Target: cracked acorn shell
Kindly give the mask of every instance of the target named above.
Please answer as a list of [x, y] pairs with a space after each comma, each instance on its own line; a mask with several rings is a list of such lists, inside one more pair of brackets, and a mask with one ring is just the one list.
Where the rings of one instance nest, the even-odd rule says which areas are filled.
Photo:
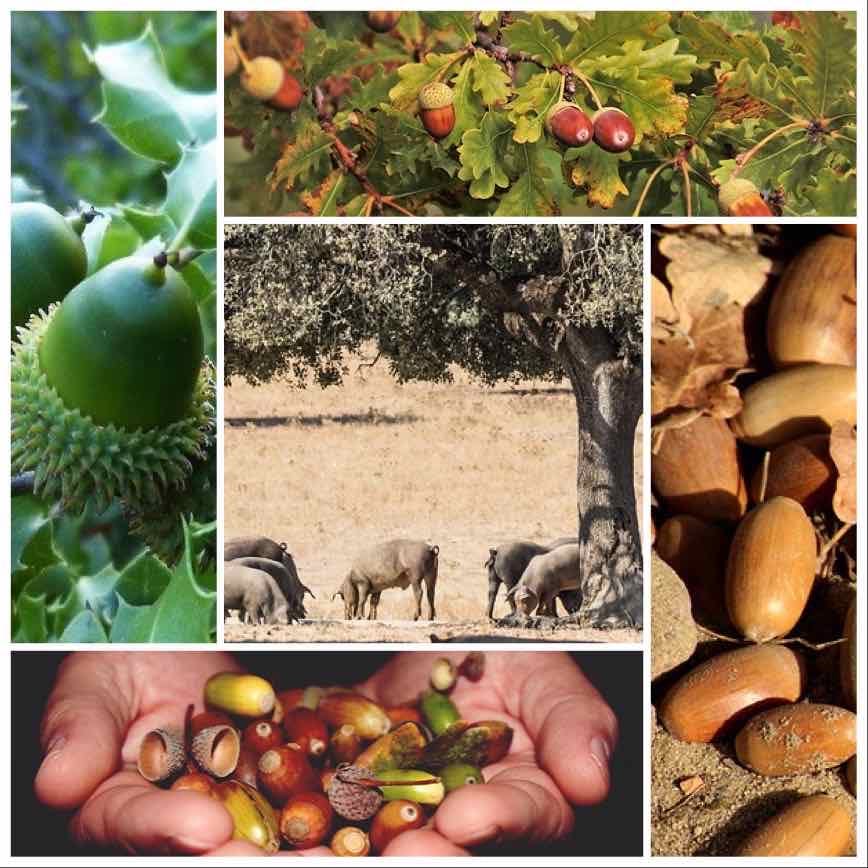
[[203, 363], [203, 341], [198, 311], [189, 290], [178, 275], [140, 256], [115, 261], [82, 282], [48, 313], [32, 317], [20, 332], [11, 361], [12, 473], [34, 471], [34, 493], [78, 513], [90, 502], [101, 511], [117, 497], [133, 507], [160, 503], [172, 488], [182, 486], [193, 470], [193, 461], [203, 457], [214, 427], [214, 386], [211, 368]]
[[764, 776], [781, 776], [817, 772], [840, 765], [854, 755], [856, 750], [856, 715], [849, 711], [832, 705], [801, 703], [771, 709], [752, 717], [735, 738], [735, 751], [740, 762], [753, 771]]

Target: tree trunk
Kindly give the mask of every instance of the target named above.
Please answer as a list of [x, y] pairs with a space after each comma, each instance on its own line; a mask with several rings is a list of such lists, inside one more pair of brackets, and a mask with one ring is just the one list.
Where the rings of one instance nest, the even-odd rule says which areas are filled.
[[642, 365], [617, 359], [614, 343], [605, 328], [568, 327], [558, 347], [558, 356], [571, 382], [577, 403], [578, 431], [577, 505], [580, 552], [580, 593], [566, 602], [581, 624], [610, 627], [641, 626], [643, 621], [642, 552], [634, 484], [634, 437], [643, 402]]

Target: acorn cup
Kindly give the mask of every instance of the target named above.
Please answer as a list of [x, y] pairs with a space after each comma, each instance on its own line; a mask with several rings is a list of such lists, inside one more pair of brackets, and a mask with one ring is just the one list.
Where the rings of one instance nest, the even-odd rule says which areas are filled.
[[370, 840], [373, 851], [378, 855], [382, 854], [392, 840], [404, 832], [421, 828], [426, 822], [425, 814], [418, 804], [410, 800], [401, 799], [393, 801], [386, 802], [374, 817], [370, 829]]
[[312, 758], [318, 758], [324, 755], [328, 745], [328, 733], [325, 723], [317, 713], [307, 708], [296, 708], [286, 713], [282, 724], [288, 740], [298, 744], [307, 755]]
[[372, 777], [371, 771], [357, 766], [342, 765], [337, 768], [328, 785], [326, 793], [330, 803], [335, 812], [342, 817], [353, 822], [361, 822], [370, 819], [380, 808], [383, 802], [383, 796], [378, 788], [379, 782]]
[[329, 756], [336, 763], [351, 763], [360, 755], [362, 748], [361, 740], [352, 725], [346, 724], [339, 728], [333, 733], [329, 742]]
[[369, 769], [373, 772], [391, 768], [411, 767], [418, 762], [428, 741], [420, 725], [413, 722], [406, 722], [369, 745], [354, 761], [355, 766]]
[[359, 828], [351, 826], [345, 826], [337, 831], [330, 842], [330, 848], [335, 855], [341, 857], [364, 857], [370, 853], [370, 841], [365, 831]]
[[204, 771], [218, 778], [226, 778], [235, 771], [239, 758], [241, 746], [241, 741], [238, 731], [232, 727], [223, 725], [205, 728], [192, 738], [190, 751], [195, 762]]
[[267, 853], [275, 853], [279, 849], [280, 843], [278, 820], [274, 810], [268, 800], [255, 789], [234, 779], [214, 785], [217, 797], [233, 819], [234, 826], [233, 839], [246, 840], [261, 848]]
[[207, 680], [205, 687], [205, 701], [209, 706], [238, 716], [254, 718], [269, 714], [273, 711], [275, 700], [274, 690], [268, 682], [258, 676], [233, 673], [218, 673]]
[[137, 768], [142, 777], [152, 783], [161, 783], [168, 780], [185, 768], [186, 754], [182, 735], [177, 731], [166, 729], [156, 729], [147, 733], [141, 743], [137, 763]]
[[391, 721], [380, 706], [360, 694], [347, 691], [325, 694], [319, 701], [317, 711], [322, 720], [334, 729], [346, 724], [351, 724], [362, 739], [376, 739], [387, 733], [391, 727]]
[[498, 762], [507, 755], [512, 741], [513, 729], [502, 721], [480, 721], [470, 724], [460, 719], [454, 723], [444, 732], [429, 743], [423, 751], [419, 763], [423, 768], [436, 771], [454, 763], [465, 763], [481, 768]]
[[305, 792], [291, 798], [282, 809], [279, 818], [279, 825], [281, 836], [292, 848], [305, 849], [317, 846], [325, 841], [330, 832], [333, 820], [333, 810], [328, 800], [321, 792]]
[[267, 751], [259, 758], [258, 771], [259, 786], [276, 805], [283, 805], [293, 796], [303, 792], [318, 789], [319, 779], [309, 763], [305, 754], [298, 745], [292, 743]]
[[442, 82], [431, 82], [420, 89], [418, 97], [420, 119], [424, 127], [432, 137], [439, 140], [449, 135], [454, 128], [455, 120], [454, 96], [450, 87]]

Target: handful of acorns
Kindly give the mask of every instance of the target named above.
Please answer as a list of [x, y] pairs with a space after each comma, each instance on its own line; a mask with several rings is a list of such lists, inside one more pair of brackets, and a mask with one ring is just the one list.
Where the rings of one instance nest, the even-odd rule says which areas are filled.
[[234, 838], [245, 839], [273, 854], [284, 844], [293, 849], [306, 849], [327, 843], [336, 856], [380, 854], [401, 832], [421, 828], [449, 791], [483, 781], [482, 769], [501, 760], [509, 750], [513, 733], [506, 723], [490, 720], [470, 723], [462, 719], [449, 693], [460, 676], [477, 682], [484, 672], [484, 655], [473, 652], [458, 666], [441, 657], [432, 665], [431, 686], [406, 705], [384, 708], [359, 693], [340, 687], [295, 689], [277, 693], [267, 681], [257, 676], [223, 672], [211, 677], [204, 687], [207, 710], [194, 716], [189, 706], [182, 732], [167, 727], [148, 732], [139, 748], [139, 774], [154, 784], [201, 792], [221, 802], [235, 821]]

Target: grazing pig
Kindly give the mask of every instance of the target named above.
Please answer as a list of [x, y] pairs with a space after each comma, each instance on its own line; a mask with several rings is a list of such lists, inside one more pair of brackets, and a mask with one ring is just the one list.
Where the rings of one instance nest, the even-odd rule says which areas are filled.
[[563, 591], [578, 589], [580, 584], [579, 565], [579, 544], [561, 546], [545, 554], [538, 555], [531, 560], [518, 582], [510, 591], [507, 596], [513, 598], [519, 613], [525, 617], [529, 616], [536, 607], [537, 615], [556, 616], [556, 597]]
[[380, 593], [387, 588], [413, 588], [416, 605], [414, 620], [421, 619], [422, 583], [426, 586], [429, 613], [429, 619], [434, 621], [435, 615], [434, 597], [437, 578], [439, 547], [429, 545], [423, 541], [396, 539], [376, 545], [360, 554], [353, 563], [344, 584], [351, 583], [357, 595], [358, 600], [353, 617], [362, 618], [366, 603], [370, 597], [369, 619], [375, 620]]
[[[493, 620], [493, 613], [496, 597], [500, 584], [503, 583], [508, 593], [516, 585], [531, 559], [538, 555], [547, 553], [550, 549], [545, 546], [525, 541], [514, 541], [489, 550], [490, 556], [485, 565], [488, 570], [489, 581], [488, 590], [488, 618]], [[515, 603], [512, 597], [507, 596], [513, 614], [515, 614]]]
[[263, 558], [278, 562], [285, 567], [286, 572], [280, 576], [274, 576], [286, 598], [291, 601], [297, 597], [300, 601], [305, 593], [315, 598], [313, 592], [300, 581], [294, 560], [288, 551], [286, 543], [277, 543], [267, 537], [242, 537], [228, 540], [224, 544], [224, 561], [231, 561], [248, 557]]
[[260, 557], [243, 557], [235, 559], [229, 563], [238, 564], [268, 573], [275, 581], [287, 603], [290, 621], [305, 619], [307, 614], [304, 605], [304, 587], [300, 582], [294, 581], [283, 563]]
[[287, 602], [277, 583], [268, 572], [248, 566], [232, 560], [224, 565], [224, 612], [234, 609], [238, 610], [242, 623], [265, 624], [290, 623]]

